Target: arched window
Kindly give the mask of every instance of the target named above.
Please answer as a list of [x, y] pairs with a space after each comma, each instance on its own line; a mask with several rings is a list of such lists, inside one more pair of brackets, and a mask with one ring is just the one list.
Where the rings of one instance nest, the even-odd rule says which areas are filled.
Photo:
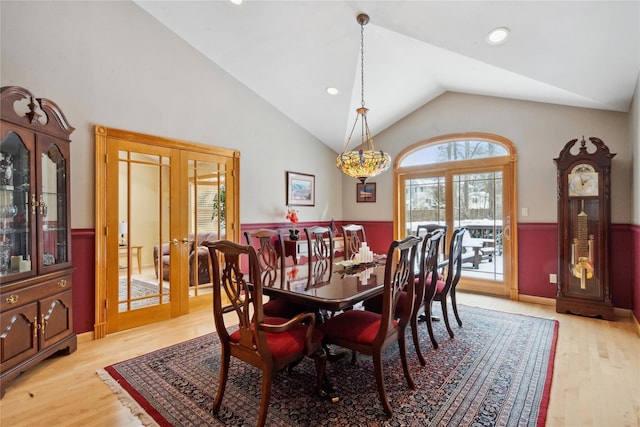
[[416, 233], [419, 225], [446, 225], [449, 237], [455, 228], [466, 227], [468, 231], [465, 237], [463, 259], [463, 278], [459, 287], [467, 289], [515, 297], [517, 293], [517, 280], [516, 269], [513, 263], [515, 251], [515, 194], [516, 182], [515, 165], [516, 157], [514, 143], [497, 135], [478, 133], [464, 133], [437, 137], [414, 144], [397, 155], [394, 169], [397, 178], [396, 219], [396, 235], [403, 236]]

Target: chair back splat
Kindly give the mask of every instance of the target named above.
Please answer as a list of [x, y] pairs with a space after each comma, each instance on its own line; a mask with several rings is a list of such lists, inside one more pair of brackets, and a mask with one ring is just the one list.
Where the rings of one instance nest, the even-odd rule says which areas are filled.
[[284, 254], [285, 254], [283, 241], [280, 231], [268, 229], [262, 229], [251, 232], [244, 232], [247, 245], [254, 246], [256, 251], [260, 269], [261, 282], [263, 286], [282, 286], [284, 274]]
[[[443, 231], [439, 245], [443, 260], [446, 258], [446, 251], [447, 249], [446, 242], [448, 226], [445, 224], [429, 223], [431, 224], [421, 224], [417, 226], [416, 231], [416, 235], [419, 237], [423, 237], [430, 232], [434, 231], [439, 230]], [[443, 272], [445, 268], [441, 268], [441, 272]]]
[[352, 259], [354, 255], [358, 253], [362, 243], [366, 243], [366, 237], [365, 230], [363, 225], [355, 224], [350, 224], [348, 225], [343, 225], [342, 227], [344, 243], [344, 258], [348, 260]]
[[[285, 267], [285, 255], [284, 243], [280, 231], [269, 229], [261, 229], [251, 232], [245, 232], [245, 237], [248, 245], [253, 246], [256, 251], [260, 270], [260, 278], [263, 287], [276, 287], [283, 288], [286, 280]], [[271, 297], [269, 301], [263, 304], [264, 315], [271, 317], [293, 318], [298, 314], [309, 311], [307, 307], [299, 304], [289, 303], [280, 299]], [[248, 280], [253, 283], [254, 281], [251, 275]]]
[[334, 252], [335, 246], [333, 233], [330, 227], [317, 226], [304, 229], [306, 235], [308, 246], [308, 270], [309, 286], [315, 284], [327, 282], [330, 280], [333, 270]]
[[[388, 401], [385, 389], [382, 360], [382, 354], [393, 342], [398, 342], [404, 374], [409, 388], [414, 389], [415, 385], [409, 373], [406, 357], [405, 331], [413, 309], [414, 289], [414, 271], [417, 246], [421, 239], [415, 236], [410, 236], [402, 240], [393, 241], [388, 250], [385, 269], [381, 314], [365, 310], [351, 310], [345, 311], [329, 319], [319, 327], [324, 333], [326, 343], [333, 344], [365, 354], [373, 356], [374, 372], [380, 401], [387, 415], [391, 416], [393, 412], [392, 408]], [[403, 314], [397, 321], [395, 315], [399, 304], [403, 304]], [[400, 298], [401, 292], [406, 292], [407, 298]]]
[[[214, 280], [213, 291], [213, 308], [216, 330], [221, 343], [221, 361], [218, 390], [213, 406], [213, 412], [217, 414], [221, 406], [228, 377], [231, 356], [256, 367], [262, 371], [262, 395], [258, 415], [257, 426], [265, 426], [270, 398], [273, 372], [295, 365], [306, 356], [312, 356], [315, 362], [317, 377], [316, 392], [322, 396], [326, 394], [322, 389], [326, 364], [326, 356], [321, 346], [322, 333], [315, 328], [315, 315], [311, 313], [302, 313], [292, 319], [273, 317], [265, 317], [262, 302], [262, 286], [259, 261], [254, 247], [224, 240], [213, 242], [204, 242], [210, 253]], [[248, 260], [248, 275], [241, 268], [241, 260]], [[222, 306], [222, 300], [229, 300], [229, 305]], [[237, 328], [229, 329], [236, 324]]]

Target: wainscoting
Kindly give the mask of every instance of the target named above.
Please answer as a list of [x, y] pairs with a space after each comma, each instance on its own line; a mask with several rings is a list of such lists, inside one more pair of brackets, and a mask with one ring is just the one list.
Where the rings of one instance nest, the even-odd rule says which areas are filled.
[[[519, 294], [534, 297], [554, 299], [556, 294], [556, 286], [549, 283], [549, 274], [557, 272], [557, 225], [553, 223], [519, 223], [518, 228], [519, 243], [518, 276]], [[611, 284], [612, 299], [614, 307], [633, 311], [636, 319], [640, 319], [640, 268], [636, 266], [640, 250], [640, 226], [625, 224], [613, 224], [611, 228], [612, 271]], [[72, 253], [75, 270], [73, 274], [73, 310], [74, 332], [78, 334], [93, 331], [95, 316], [94, 312], [95, 298], [94, 291], [95, 229], [73, 229], [72, 234]], [[369, 245], [374, 252], [385, 253], [393, 234], [393, 225], [391, 221], [362, 222], [365, 226]], [[282, 223], [242, 224], [241, 232], [263, 228], [281, 228], [285, 234], [288, 227]], [[297, 227], [301, 229], [318, 223], [299, 223]], [[342, 223], [337, 222], [335, 226], [339, 227]]]

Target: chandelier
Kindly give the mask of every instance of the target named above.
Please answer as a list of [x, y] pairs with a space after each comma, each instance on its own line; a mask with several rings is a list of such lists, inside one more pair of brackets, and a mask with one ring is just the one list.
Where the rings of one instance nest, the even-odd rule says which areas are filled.
[[[364, 27], [369, 21], [369, 16], [365, 14], [358, 14], [357, 21], [361, 27], [361, 107], [356, 109], [357, 115], [353, 126], [342, 153], [338, 157], [336, 161], [336, 166], [345, 174], [358, 179], [364, 184], [368, 178], [376, 176], [385, 171], [389, 168], [391, 160], [390, 154], [375, 149], [367, 121], [366, 115], [369, 110], [365, 108], [364, 93]], [[351, 140], [359, 120], [361, 123], [361, 142], [360, 149], [348, 151]]]

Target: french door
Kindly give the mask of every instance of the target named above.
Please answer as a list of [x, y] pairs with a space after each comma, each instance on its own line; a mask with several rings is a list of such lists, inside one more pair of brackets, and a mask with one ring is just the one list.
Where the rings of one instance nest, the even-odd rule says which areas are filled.
[[[212, 305], [212, 278], [207, 249], [201, 245], [204, 240], [237, 239], [238, 191], [236, 176], [240, 157], [234, 151], [100, 127], [96, 127], [96, 194], [105, 196], [96, 198], [96, 230], [104, 226], [105, 236], [96, 233], [96, 339], [106, 334], [178, 316], [200, 307]], [[98, 163], [104, 154], [104, 165]]]
[[[423, 165], [417, 164], [420, 150], [412, 146], [403, 160], [402, 153], [398, 156], [401, 166], [396, 169], [397, 206], [396, 225], [396, 235], [403, 236], [415, 233], [419, 224], [439, 224], [447, 227], [446, 252], [455, 228], [465, 227], [468, 231], [463, 242], [463, 262], [462, 277], [457, 288], [517, 298], [517, 265], [515, 223], [515, 156], [505, 156], [506, 150], [500, 146], [494, 157], [486, 147], [492, 147], [484, 138], [470, 138], [465, 134], [463, 154], [451, 155], [457, 148], [448, 145], [451, 140], [458, 142], [457, 138], [444, 138], [444, 143], [437, 141], [423, 145], [431, 151], [422, 153]], [[467, 153], [486, 149], [485, 157], [478, 159]]]
[[[208, 250], [200, 244], [205, 241], [219, 240], [228, 238], [233, 240], [234, 232], [226, 227], [234, 221], [227, 221], [237, 215], [237, 197], [233, 174], [234, 159], [227, 156], [189, 151], [181, 151], [181, 169], [179, 203], [182, 216], [179, 223], [187, 228], [180, 235], [187, 236], [187, 266], [180, 271], [185, 275], [180, 278], [181, 283], [190, 283], [181, 288], [180, 302], [188, 302], [189, 309], [204, 306], [210, 306], [212, 301], [212, 273], [210, 269]], [[183, 307], [184, 313], [187, 307]]]

